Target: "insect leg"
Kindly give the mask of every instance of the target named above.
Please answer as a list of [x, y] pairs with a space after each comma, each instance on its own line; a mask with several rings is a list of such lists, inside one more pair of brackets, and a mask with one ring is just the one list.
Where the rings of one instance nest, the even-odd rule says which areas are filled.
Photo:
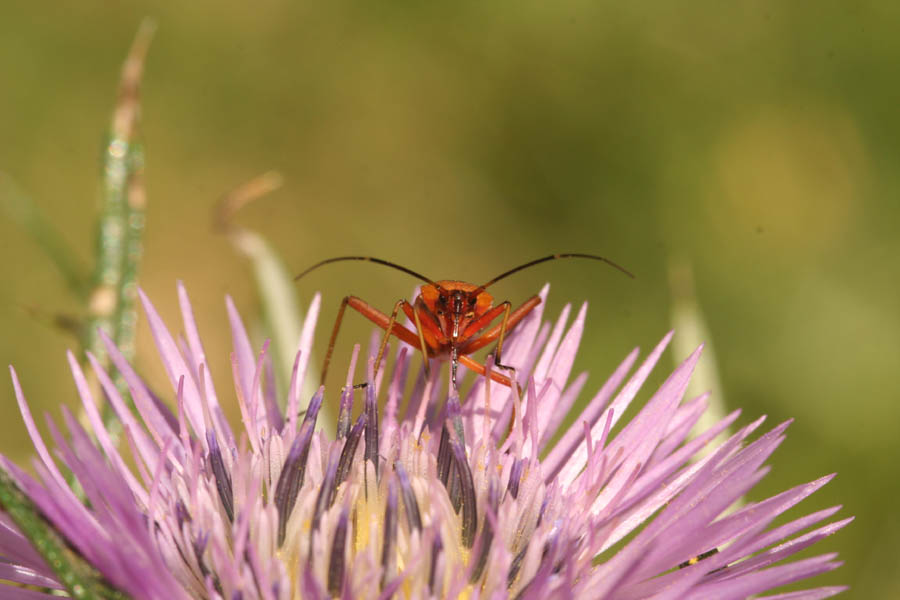
[[339, 309], [328, 345], [322, 368], [320, 379], [320, 385], [324, 385], [329, 365], [334, 349], [338, 332], [345, 312], [346, 307], [350, 300], [351, 296], [345, 296], [342, 301]]
[[507, 331], [511, 308], [511, 304], [509, 301], [505, 301], [501, 304], [504, 306], [504, 313], [500, 328], [497, 346], [494, 352], [496, 367], [514, 371], [513, 367], [505, 365], [501, 362], [501, 356], [504, 339]]
[[[503, 323], [497, 325], [485, 332], [479, 337], [471, 340], [465, 344], [462, 350], [462, 354], [470, 354], [490, 344], [499, 337], [502, 329], [506, 332], [510, 331], [529, 313], [542, 302], [540, 296], [534, 295], [517, 308], [510, 313], [508, 319], [505, 319], [506, 325], [504, 329]], [[498, 305], [498, 308], [503, 305]]]
[[[486, 376], [487, 372], [485, 366], [466, 355], [458, 355], [458, 362], [473, 371], [482, 376]], [[514, 381], [510, 378], [496, 371], [491, 371], [490, 378], [496, 382], [511, 388], [515, 387], [521, 397], [522, 390], [518, 383]]]
[[[334, 349], [338, 332], [344, 315], [345, 310], [348, 305], [377, 326], [385, 330], [385, 339], [382, 343], [382, 352], [385, 345], [387, 336], [392, 334], [408, 344], [415, 346], [421, 339], [414, 333], [396, 321], [396, 311], [393, 319], [368, 304], [356, 296], [347, 296], [342, 301], [331, 336], [322, 369], [322, 383], [324, 383], [328, 368]], [[380, 357], [376, 362], [376, 372], [378, 362], [380, 362]]]
[[418, 335], [423, 358], [425, 375], [426, 379], [430, 377], [430, 361], [428, 355], [426, 343], [419, 315], [418, 311], [413, 308], [412, 312]]
[[[509, 329], [508, 325], [510, 316], [511, 304], [508, 300], [500, 304], [504, 309], [503, 318], [501, 322], [497, 345], [494, 352], [495, 365], [499, 368], [511, 372], [511, 379], [517, 382], [518, 389], [518, 380], [515, 368], [513, 366], [502, 363], [501, 358], [502, 348], [506, 333]], [[521, 397], [521, 390], [519, 387], [519, 394]]]
[[[401, 308], [406, 302], [406, 300], [399, 300], [395, 305], [392, 311], [388, 322], [375, 360], [373, 376], [377, 374], [388, 340], [393, 331], [394, 326], [396, 322], [397, 316]], [[421, 338], [421, 332], [419, 334]]]

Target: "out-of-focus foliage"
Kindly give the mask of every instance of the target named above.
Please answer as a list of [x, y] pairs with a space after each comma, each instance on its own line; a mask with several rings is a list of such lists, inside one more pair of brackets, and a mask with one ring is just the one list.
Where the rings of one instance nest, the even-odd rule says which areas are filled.
[[[274, 1], [241, 6], [202, 1], [120, 5], [88, 0], [53, 8], [12, 1], [0, 5], [0, 169], [37, 202], [87, 265], [91, 255], [99, 194], [100, 158], [121, 63], [141, 16], [154, 15], [159, 26], [144, 73], [142, 127], [148, 207], [141, 284], [173, 325], [176, 321], [175, 279], [186, 281], [220, 388], [230, 379], [223, 294], [231, 293], [244, 314], [258, 302], [249, 267], [212, 228], [212, 208], [223, 194], [268, 168], [284, 176], [282, 189], [248, 207], [235, 219], [265, 236], [295, 271], [336, 254], [371, 254], [400, 262], [432, 277], [482, 281], [527, 259], [560, 250], [606, 254], [639, 275], [634, 282], [599, 264], [572, 261], [547, 264], [504, 281], [491, 291], [516, 303], [550, 280], [552, 313], [566, 300], [590, 302], [589, 322], [578, 368], [590, 369], [596, 386], [633, 345], [650, 346], [670, 327], [669, 264], [687, 261], [694, 270], [697, 300], [715, 345], [726, 403], [751, 415], [798, 418], [760, 495], [836, 470], [841, 475], [814, 500], [823, 506], [843, 502], [858, 521], [830, 543], [848, 564], [821, 582], [851, 584], [850, 598], [900, 596], [900, 576], [894, 566], [900, 542], [898, 443], [900, 365], [900, 110], [900, 4], [893, 2], [622, 2], [302, 3]], [[63, 349], [77, 344], [29, 313], [78, 315], [83, 306], [26, 233], [2, 219], [5, 258], [0, 264], [0, 363], [15, 363], [35, 410], [73, 399]], [[409, 277], [372, 265], [347, 263], [302, 279], [298, 292], [305, 303], [321, 289], [324, 305], [318, 341], [320, 351], [342, 296], [351, 292], [386, 310], [416, 284]], [[2, 450], [18, 460], [29, 450], [7, 385]], [[371, 327], [350, 313], [335, 357], [348, 356], [351, 342], [367, 339]], [[145, 350], [151, 339], [141, 324], [137, 360], [151, 381], [161, 382], [162, 369]], [[333, 384], [344, 379], [336, 363]]]

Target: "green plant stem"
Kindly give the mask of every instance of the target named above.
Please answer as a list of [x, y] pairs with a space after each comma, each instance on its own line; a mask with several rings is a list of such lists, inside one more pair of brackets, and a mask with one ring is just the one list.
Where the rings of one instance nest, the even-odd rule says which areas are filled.
[[[113, 113], [109, 138], [104, 151], [101, 208], [96, 246], [96, 259], [89, 299], [88, 318], [83, 331], [82, 348], [96, 356], [104, 367], [108, 367], [108, 358], [98, 331], [103, 330], [112, 338], [128, 361], [134, 356], [137, 315], [137, 279], [142, 250], [146, 201], [143, 183], [143, 149], [137, 141], [140, 111], [140, 85], [146, 54], [155, 26], [151, 20], [145, 20], [140, 27], [122, 69], [117, 103]], [[103, 409], [104, 422], [115, 433], [119, 425], [107, 404]], [[121, 394], [127, 398], [127, 385], [118, 374], [114, 379]]]

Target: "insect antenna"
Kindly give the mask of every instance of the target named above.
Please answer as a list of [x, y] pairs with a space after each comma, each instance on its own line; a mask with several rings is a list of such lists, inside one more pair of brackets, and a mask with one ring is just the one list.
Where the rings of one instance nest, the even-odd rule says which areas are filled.
[[395, 263], [382, 259], [366, 256], [343, 256], [326, 259], [311, 266], [295, 276], [294, 281], [297, 281], [312, 271], [331, 263], [343, 261], [367, 261], [386, 266], [408, 274], [429, 284], [437, 286], [435, 282], [428, 278], [412, 270]]
[[495, 283], [515, 273], [525, 269], [548, 261], [565, 258], [583, 258], [597, 260], [601, 261], [618, 270], [631, 278], [636, 278], [631, 272], [614, 262], [602, 256], [579, 253], [563, 253], [561, 254], [555, 254], [530, 261], [520, 265], [501, 274], [495, 277], [486, 283], [481, 285], [478, 289], [482, 290]]

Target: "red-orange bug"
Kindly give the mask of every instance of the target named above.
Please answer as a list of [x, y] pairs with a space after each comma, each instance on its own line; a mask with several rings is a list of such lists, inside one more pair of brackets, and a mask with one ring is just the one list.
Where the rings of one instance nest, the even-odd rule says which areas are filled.
[[[351, 307], [385, 331], [375, 362], [374, 368], [377, 373], [388, 339], [392, 335], [421, 350], [425, 359], [425, 370], [429, 371], [429, 358], [449, 360], [451, 365], [451, 380], [455, 390], [457, 382], [457, 371], [459, 363], [483, 376], [487, 373], [484, 365], [468, 356], [497, 340], [494, 353], [496, 366], [510, 371], [512, 367], [502, 364], [501, 355], [505, 337], [532, 310], [542, 301], [538, 295], [534, 295], [513, 311], [509, 300], [493, 306], [493, 297], [487, 292], [486, 288], [516, 272], [547, 261], [563, 258], [584, 258], [602, 261], [631, 277], [630, 272], [606, 258], [595, 255], [574, 253], [552, 255], [530, 261], [504, 272], [481, 285], [452, 280], [435, 281], [398, 264], [373, 257], [359, 256], [344, 256], [327, 259], [313, 265], [296, 276], [295, 280], [326, 264], [342, 261], [369, 261], [404, 272], [425, 282], [413, 304], [404, 299], [398, 300], [389, 316], [355, 296], [346, 296], [342, 300], [328, 346], [320, 378], [324, 382], [346, 307]], [[396, 321], [400, 309], [415, 324], [414, 332]], [[491, 371], [491, 379], [511, 387], [514, 381], [499, 372]], [[491, 327], [492, 323], [502, 315], [501, 322]]]

